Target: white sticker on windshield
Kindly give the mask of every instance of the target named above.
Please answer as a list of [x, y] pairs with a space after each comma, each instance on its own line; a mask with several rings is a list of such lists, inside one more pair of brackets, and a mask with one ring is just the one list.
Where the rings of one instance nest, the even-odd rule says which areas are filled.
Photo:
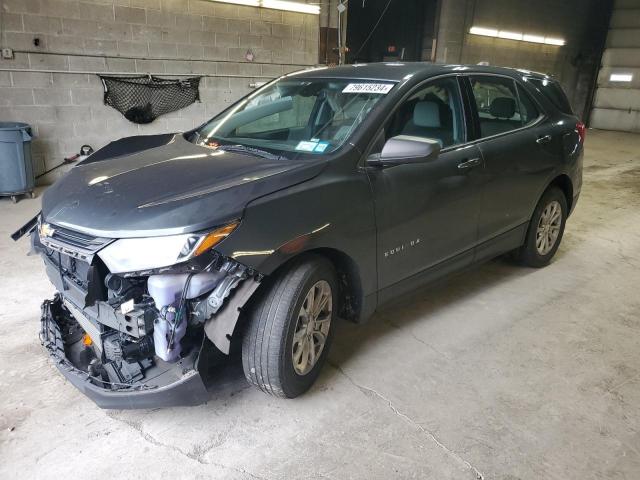
[[317, 145], [317, 142], [307, 141], [300, 141], [296, 147], [296, 150], [302, 151], [313, 152]]
[[386, 83], [381, 84], [373, 83], [351, 83], [345, 87], [342, 93], [368, 93], [381, 94], [385, 95], [392, 89], [394, 85]]

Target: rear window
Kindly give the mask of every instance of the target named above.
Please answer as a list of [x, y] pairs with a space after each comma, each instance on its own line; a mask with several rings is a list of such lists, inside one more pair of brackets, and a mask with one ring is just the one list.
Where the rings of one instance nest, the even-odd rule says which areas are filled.
[[572, 115], [573, 111], [569, 102], [561, 86], [557, 82], [546, 79], [537, 79], [529, 78], [528, 80], [557, 108], [564, 113]]

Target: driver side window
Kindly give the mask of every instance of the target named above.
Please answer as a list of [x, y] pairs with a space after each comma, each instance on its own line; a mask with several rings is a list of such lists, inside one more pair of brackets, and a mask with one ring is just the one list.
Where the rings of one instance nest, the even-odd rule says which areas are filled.
[[443, 148], [464, 143], [465, 139], [464, 124], [464, 118], [457, 78], [451, 77], [430, 82], [425, 86], [420, 88], [413, 94], [397, 109], [385, 131], [387, 139], [400, 135], [405, 135], [438, 140]]

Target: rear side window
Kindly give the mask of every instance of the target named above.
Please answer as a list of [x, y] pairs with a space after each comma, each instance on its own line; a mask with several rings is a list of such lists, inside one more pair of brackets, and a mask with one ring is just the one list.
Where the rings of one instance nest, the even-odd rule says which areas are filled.
[[477, 108], [481, 133], [481, 137], [487, 137], [511, 131], [522, 127], [522, 120], [515, 82], [509, 78], [486, 76], [472, 76], [470, 79]]
[[528, 80], [533, 85], [557, 108], [562, 112], [566, 114], [573, 115], [573, 111], [569, 101], [558, 82], [547, 79], [539, 79], [529, 78]]

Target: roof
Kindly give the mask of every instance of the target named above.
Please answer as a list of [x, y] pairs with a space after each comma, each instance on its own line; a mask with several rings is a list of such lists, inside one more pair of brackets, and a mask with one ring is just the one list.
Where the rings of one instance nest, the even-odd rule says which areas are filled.
[[442, 64], [427, 62], [386, 62], [382, 63], [353, 64], [336, 67], [318, 67], [292, 73], [297, 77], [308, 78], [351, 78], [394, 81], [399, 81], [410, 75], [421, 74], [425, 77], [434, 76], [452, 72], [481, 73], [491, 73], [512, 76], [519, 76], [523, 74], [536, 77], [547, 77], [547, 75], [520, 69], [502, 67], [475, 65]]

